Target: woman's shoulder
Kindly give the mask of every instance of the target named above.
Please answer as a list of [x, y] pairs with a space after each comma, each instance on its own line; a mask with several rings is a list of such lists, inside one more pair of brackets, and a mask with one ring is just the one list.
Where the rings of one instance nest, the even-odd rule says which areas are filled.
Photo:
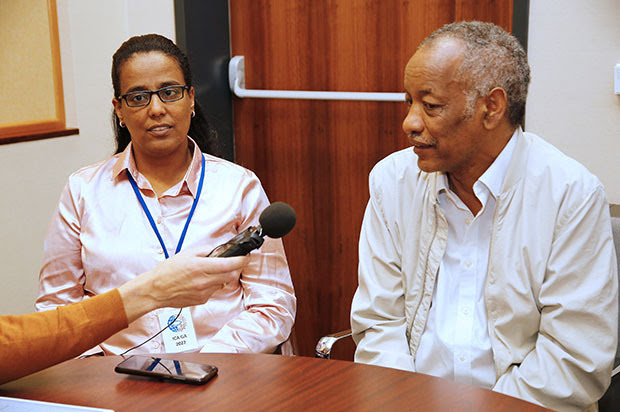
[[204, 153], [205, 159], [206, 173], [215, 173], [219, 176], [227, 175], [231, 178], [238, 178], [236, 179], [246, 178], [257, 179], [256, 174], [251, 170], [228, 160]]
[[114, 167], [120, 155], [119, 153], [110, 157], [82, 167], [71, 173], [68, 180], [71, 185], [86, 183], [91, 184], [96, 181], [99, 180], [113, 181], [114, 177]]

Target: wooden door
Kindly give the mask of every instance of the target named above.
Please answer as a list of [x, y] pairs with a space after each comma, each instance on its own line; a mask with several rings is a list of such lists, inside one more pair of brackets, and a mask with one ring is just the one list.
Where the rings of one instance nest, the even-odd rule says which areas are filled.
[[[358, 238], [364, 211], [368, 199], [367, 176], [373, 165], [389, 153], [408, 146], [400, 125], [406, 111], [405, 103], [383, 102], [357, 102], [234, 98], [235, 161], [257, 173], [272, 201], [285, 201], [297, 211], [297, 226], [283, 239], [298, 300], [298, 307], [295, 331], [300, 355], [313, 356], [314, 347], [320, 336], [350, 327], [350, 305], [357, 286]], [[511, 31], [512, 1], [463, 0], [230, 0], [231, 55], [245, 55], [246, 88], [255, 89], [385, 92], [403, 92], [403, 69], [420, 41], [441, 25], [454, 21], [475, 19], [494, 22]], [[348, 343], [335, 355], [338, 359], [352, 359], [354, 345]]]

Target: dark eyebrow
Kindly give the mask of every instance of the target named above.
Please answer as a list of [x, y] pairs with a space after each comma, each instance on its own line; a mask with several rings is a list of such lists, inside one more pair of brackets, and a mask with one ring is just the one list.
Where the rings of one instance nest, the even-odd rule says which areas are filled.
[[146, 87], [142, 86], [135, 86], [127, 90], [125, 94], [134, 92], [139, 91], [147, 91], [148, 89]]
[[428, 88], [430, 89], [424, 89], [419, 91], [418, 94], [421, 96], [425, 96], [431, 94], [432, 94], [432, 89]]
[[161, 88], [169, 86], [175, 86], [184, 85], [184, 82], [171, 81], [167, 81], [160, 84], [159, 88]]
[[[151, 91], [147, 87], [140, 85], [132, 87], [125, 94], [134, 92], [143, 91]], [[158, 89], [169, 86], [178, 85], [185, 85], [182, 83], [180, 83], [176, 81], [165, 81], [167, 82], [162, 82], [157, 89]]]

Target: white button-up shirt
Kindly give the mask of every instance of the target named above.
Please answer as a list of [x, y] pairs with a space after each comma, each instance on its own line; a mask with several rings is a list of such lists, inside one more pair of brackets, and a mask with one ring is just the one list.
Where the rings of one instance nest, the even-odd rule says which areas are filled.
[[[618, 276], [607, 200], [602, 183], [581, 165], [535, 135], [517, 130], [512, 158], [496, 203], [484, 291], [484, 297], [496, 379], [493, 390], [557, 410], [579, 412], [597, 402], [609, 384], [618, 338]], [[418, 168], [416, 154], [408, 148], [389, 155], [374, 167], [369, 178], [370, 196], [360, 234], [359, 253], [359, 286], [352, 301], [351, 324], [356, 347], [355, 362], [414, 371], [432, 305], [435, 286], [446, 250], [449, 233], [448, 223], [438, 203], [437, 190], [441, 173], [425, 173]]]
[[483, 206], [475, 217], [460, 198], [450, 190], [446, 173], [438, 178], [437, 193], [440, 207], [448, 223], [448, 237], [446, 250], [440, 265], [426, 327], [422, 335], [414, 366], [418, 372], [488, 388], [492, 387], [496, 380], [484, 298], [484, 287], [488, 264], [492, 225], [497, 196], [500, 192], [514, 149], [516, 139], [512, 138], [493, 163], [475, 183], [472, 189]]

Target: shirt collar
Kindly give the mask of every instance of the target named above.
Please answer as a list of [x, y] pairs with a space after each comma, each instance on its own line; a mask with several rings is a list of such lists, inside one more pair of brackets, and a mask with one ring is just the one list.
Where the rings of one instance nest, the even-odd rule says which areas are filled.
[[502, 185], [508, 169], [515, 147], [517, 130], [515, 131], [502, 151], [486, 171], [482, 175], [478, 180], [486, 186], [491, 194], [497, 199], [498, 196], [501, 191]]
[[[495, 198], [499, 195], [505, 177], [516, 145], [516, 136], [519, 130], [518, 128], [513, 134], [506, 145], [502, 150], [498, 156], [489, 167], [475, 183], [474, 186], [480, 183], [484, 184]], [[438, 195], [443, 191], [449, 192], [449, 186], [447, 177], [447, 173], [441, 172], [438, 175], [436, 190], [436, 194]]]
[[[125, 149], [125, 150], [117, 155], [118, 157], [112, 171], [112, 179], [118, 178], [121, 173], [128, 169], [134, 180], [140, 189], [151, 188], [147, 180], [137, 169], [133, 155], [133, 147], [131, 141]], [[199, 182], [202, 163], [202, 153], [199, 147], [192, 138], [188, 136], [188, 144], [193, 153], [189, 167], [185, 175], [180, 184], [175, 186], [179, 192], [185, 183], [194, 197], [196, 196]]]
[[443, 172], [438, 172], [437, 175], [436, 191], [436, 195], [439, 196], [440, 193], [449, 191], [449, 186], [447, 177], [447, 173]]

